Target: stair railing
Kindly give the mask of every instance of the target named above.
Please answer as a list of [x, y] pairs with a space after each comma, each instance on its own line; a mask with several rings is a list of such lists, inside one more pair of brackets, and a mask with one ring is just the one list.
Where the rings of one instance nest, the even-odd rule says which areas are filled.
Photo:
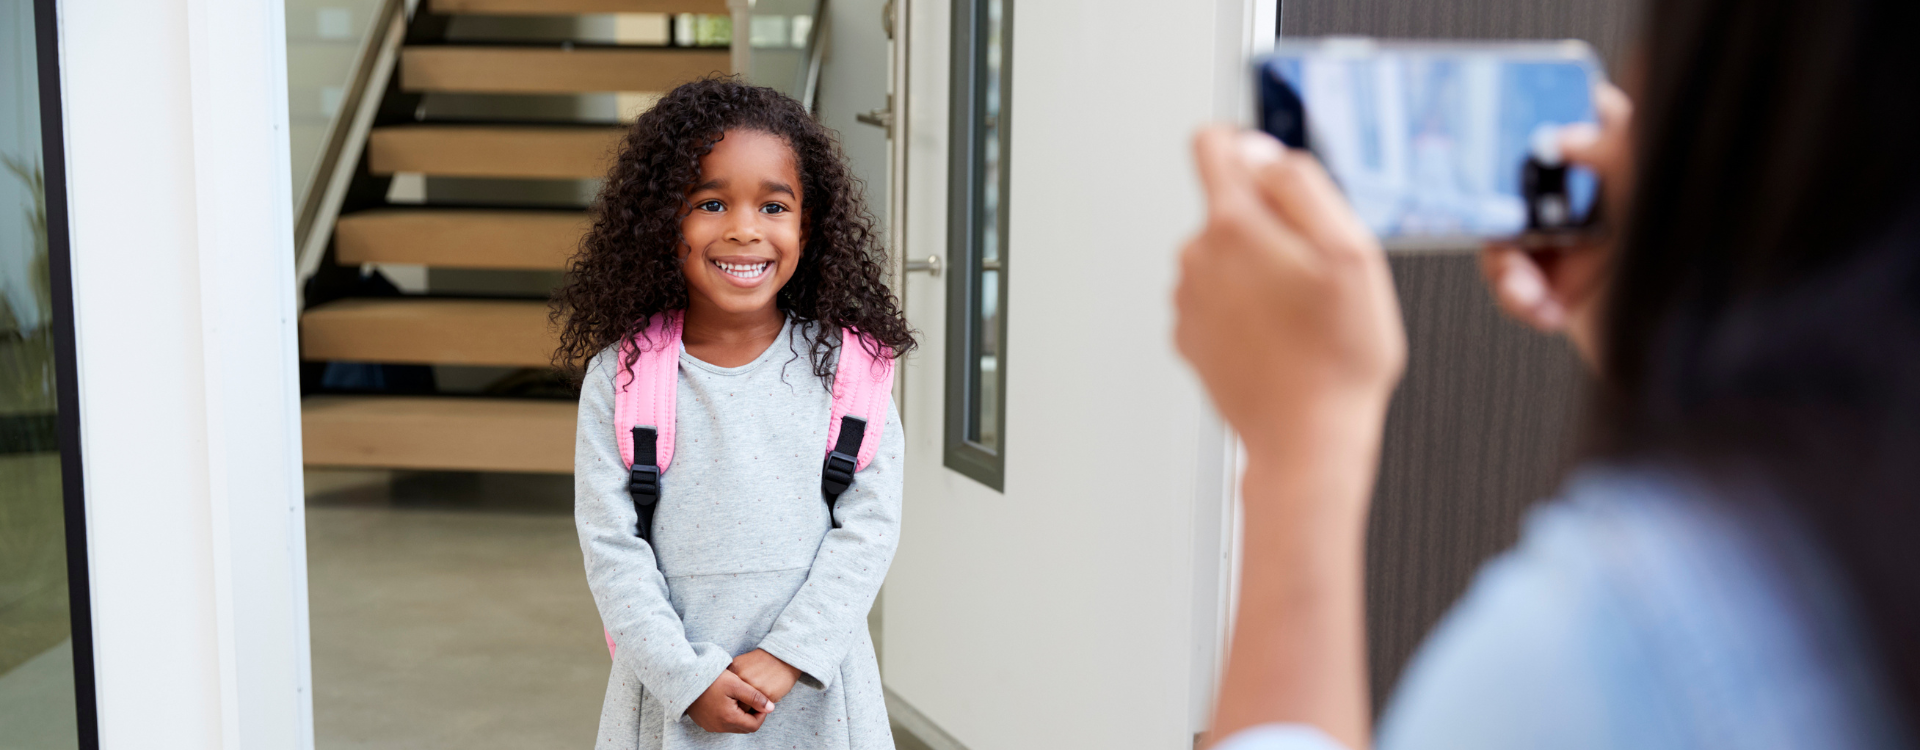
[[406, 35], [408, 18], [417, 0], [384, 0], [359, 50], [339, 110], [330, 122], [325, 147], [315, 164], [295, 225], [297, 284], [303, 306], [306, 281], [319, 271], [343, 201], [361, 158], [382, 96], [386, 91]]
[[808, 55], [804, 83], [801, 90], [801, 101], [808, 111], [817, 114], [816, 106], [818, 85], [826, 47], [830, 22], [830, 0], [819, 0], [815, 10], [814, 22], [810, 28], [807, 41], [807, 51]]

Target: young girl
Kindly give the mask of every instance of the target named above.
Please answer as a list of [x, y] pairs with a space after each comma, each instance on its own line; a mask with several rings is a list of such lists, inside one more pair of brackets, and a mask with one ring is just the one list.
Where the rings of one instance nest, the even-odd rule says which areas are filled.
[[[841, 347], [862, 344], [876, 363], [904, 355], [916, 342], [884, 280], [884, 259], [858, 191], [833, 138], [799, 104], [775, 91], [712, 78], [678, 87], [635, 122], [598, 200], [593, 225], [556, 300], [555, 318], [564, 321], [558, 360], [572, 364], [591, 358], [582, 383], [576, 462], [577, 521], [588, 579], [615, 655], [596, 743], [598, 748], [893, 748], [866, 617], [896, 548], [904, 443], [896, 411], [888, 404], [877, 452], [831, 507], [824, 499], [821, 480]], [[637, 360], [661, 346], [684, 346], [663, 361], [679, 365], [673, 405], [678, 427], [661, 435], [672, 455], [650, 514], [638, 511], [615, 422], [616, 390], [631, 386]], [[662, 333], [664, 320], [680, 323], [679, 342]]]

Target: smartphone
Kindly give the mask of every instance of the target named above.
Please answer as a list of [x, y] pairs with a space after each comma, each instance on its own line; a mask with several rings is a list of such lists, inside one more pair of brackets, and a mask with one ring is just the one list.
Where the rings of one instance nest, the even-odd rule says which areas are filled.
[[1358, 214], [1390, 250], [1473, 249], [1485, 241], [1541, 233], [1577, 233], [1592, 222], [1598, 189], [1592, 173], [1561, 163], [1555, 136], [1560, 126], [1596, 120], [1591, 91], [1605, 76], [1594, 50], [1583, 42], [1433, 42], [1336, 37], [1280, 41], [1273, 55], [1259, 62], [1257, 74], [1261, 127], [1291, 147], [1309, 149], [1323, 162]]

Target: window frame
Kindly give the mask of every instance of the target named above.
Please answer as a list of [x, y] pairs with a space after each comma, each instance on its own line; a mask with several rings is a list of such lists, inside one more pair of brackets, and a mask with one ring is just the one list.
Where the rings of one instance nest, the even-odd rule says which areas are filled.
[[[989, 0], [953, 0], [949, 220], [946, 410], [944, 465], [995, 490], [1003, 491], [1006, 442], [1009, 198], [1013, 1], [1000, 0], [999, 111], [994, 125], [998, 148], [997, 201], [994, 227], [981, 227], [979, 219], [986, 184], [982, 134], [986, 92], [986, 46], [989, 35]], [[995, 445], [988, 446], [968, 438], [978, 420], [980, 329], [980, 291], [983, 271], [996, 272], [995, 378]], [[997, 243], [997, 265], [984, 269], [982, 246], [986, 231], [994, 232]]]
[[73, 673], [77, 748], [95, 750], [100, 747], [86, 503], [82, 450], [76, 321], [68, 201], [68, 190], [60, 42], [60, 13], [57, 0], [34, 0], [32, 6], [46, 223], [49, 290], [52, 306], [57, 445], [59, 451]]

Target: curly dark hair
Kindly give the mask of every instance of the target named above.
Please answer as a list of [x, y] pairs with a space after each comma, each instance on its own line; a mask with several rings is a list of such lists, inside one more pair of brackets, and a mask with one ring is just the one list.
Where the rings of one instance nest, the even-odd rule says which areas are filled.
[[[834, 134], [815, 120], [800, 103], [772, 89], [749, 85], [730, 77], [712, 77], [680, 85], [638, 118], [628, 133], [592, 211], [592, 225], [570, 263], [567, 279], [554, 294], [550, 319], [562, 329], [554, 364], [577, 375], [596, 353], [638, 335], [656, 313], [687, 308], [688, 292], [676, 250], [684, 241], [679, 224], [690, 208], [687, 195], [699, 179], [699, 162], [729, 130], [757, 130], [784, 139], [796, 156], [808, 236], [795, 272], [776, 296], [777, 307], [798, 321], [859, 330], [871, 340], [872, 356], [902, 357], [916, 346], [915, 336], [886, 282], [886, 257], [862, 197], [864, 184], [849, 172]], [[816, 376], [831, 384], [832, 336], [816, 336], [809, 354]], [[640, 352], [631, 346], [624, 351], [623, 369], [632, 367]]]

